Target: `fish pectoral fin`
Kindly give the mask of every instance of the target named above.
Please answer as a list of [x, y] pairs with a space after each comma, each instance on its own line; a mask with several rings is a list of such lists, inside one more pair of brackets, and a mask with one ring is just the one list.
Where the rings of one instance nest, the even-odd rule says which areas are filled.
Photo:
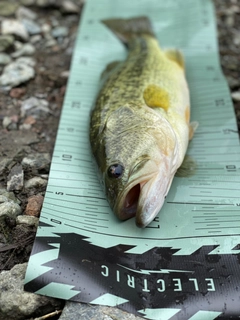
[[179, 50], [175, 49], [169, 49], [164, 51], [166, 56], [171, 60], [175, 62], [183, 69], [185, 69], [185, 63], [183, 55]]
[[175, 175], [177, 177], [189, 177], [195, 174], [197, 168], [197, 164], [195, 160], [191, 157], [187, 155], [185, 155], [184, 159], [181, 165], [178, 169]]
[[143, 93], [143, 97], [148, 107], [153, 108], [163, 108], [166, 112], [168, 109], [170, 104], [169, 95], [167, 91], [165, 89], [158, 86], [154, 84], [151, 84], [146, 87]]
[[112, 61], [114, 62], [110, 62], [106, 67], [101, 74], [101, 79], [106, 79], [112, 72], [114, 70], [123, 62], [121, 61]]
[[197, 121], [192, 121], [194, 122], [189, 123], [189, 140], [193, 140], [192, 139], [197, 128], [198, 128], [199, 124]]

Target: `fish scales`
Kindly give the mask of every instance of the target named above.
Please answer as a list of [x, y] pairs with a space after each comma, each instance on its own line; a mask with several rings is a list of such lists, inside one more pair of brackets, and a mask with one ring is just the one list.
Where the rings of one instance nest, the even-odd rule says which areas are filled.
[[[160, 49], [157, 41], [150, 30], [143, 30], [143, 23], [147, 18], [133, 18], [129, 31], [126, 26], [130, 20], [119, 19], [103, 22], [114, 32], [117, 24], [117, 34], [121, 33], [121, 24], [124, 24], [124, 31], [121, 36], [127, 44], [129, 52], [126, 61], [112, 63], [103, 74], [102, 85], [98, 95], [91, 115], [90, 130], [90, 140], [93, 153], [100, 171], [109, 203], [114, 212], [122, 221], [136, 215], [136, 224], [141, 227], [148, 225], [154, 218], [162, 206], [176, 170], [181, 164], [187, 149], [189, 133], [189, 110], [190, 106], [188, 89], [184, 73], [182, 55], [177, 51], [164, 51]], [[137, 32], [139, 24], [142, 32]], [[130, 28], [134, 25], [134, 31]]]

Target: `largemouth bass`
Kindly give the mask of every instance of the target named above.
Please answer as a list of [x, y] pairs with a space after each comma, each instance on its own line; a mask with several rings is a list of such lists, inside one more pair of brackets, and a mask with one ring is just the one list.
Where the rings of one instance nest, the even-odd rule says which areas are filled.
[[153, 34], [150, 22], [145, 16], [131, 19], [120, 19], [104, 20], [103, 22], [128, 48], [128, 55], [126, 60], [122, 62], [112, 62], [103, 73], [104, 82], [98, 95], [91, 115], [90, 128], [90, 141], [93, 154], [99, 167], [108, 201], [113, 211], [119, 219], [125, 220], [135, 216], [137, 227], [146, 227], [156, 216], [163, 205], [176, 171], [182, 164], [188, 145], [188, 140], [192, 137], [194, 129], [190, 124], [190, 103], [188, 87], [185, 76], [183, 55], [177, 50], [162, 50]]

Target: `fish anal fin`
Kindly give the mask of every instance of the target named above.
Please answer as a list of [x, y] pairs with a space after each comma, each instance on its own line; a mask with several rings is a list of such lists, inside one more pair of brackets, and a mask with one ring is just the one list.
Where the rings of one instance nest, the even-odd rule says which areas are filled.
[[164, 51], [166, 56], [171, 60], [176, 62], [182, 69], [185, 69], [185, 64], [183, 55], [179, 50], [175, 49], [169, 49]]
[[148, 107], [153, 108], [163, 108], [166, 112], [168, 109], [170, 104], [169, 95], [167, 91], [165, 89], [158, 86], [154, 84], [151, 84], [146, 87], [143, 93], [143, 97]]
[[194, 131], [195, 132], [199, 124], [197, 121], [192, 121], [194, 122], [189, 123], [189, 140], [193, 140], [192, 139], [194, 135]]

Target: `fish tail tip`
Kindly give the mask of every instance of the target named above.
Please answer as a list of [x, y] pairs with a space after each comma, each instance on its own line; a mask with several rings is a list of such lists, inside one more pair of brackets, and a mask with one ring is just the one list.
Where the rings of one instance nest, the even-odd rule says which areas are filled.
[[127, 43], [128, 43], [131, 38], [135, 35], [139, 35], [146, 34], [154, 37], [154, 35], [151, 23], [148, 17], [146, 16], [142, 16], [138, 17], [135, 17], [127, 19], [118, 18], [114, 19], [104, 19], [100, 21], [111, 30], [122, 42]]

